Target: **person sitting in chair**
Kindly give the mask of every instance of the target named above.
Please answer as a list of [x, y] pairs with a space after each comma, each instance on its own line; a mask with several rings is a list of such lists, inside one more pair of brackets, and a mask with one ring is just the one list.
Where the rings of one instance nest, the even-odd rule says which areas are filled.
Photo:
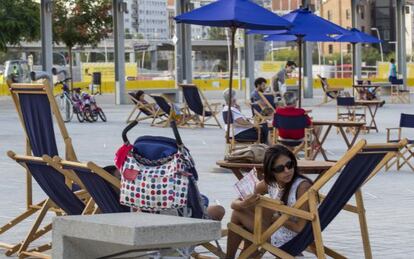
[[[308, 178], [299, 174], [295, 155], [285, 147], [281, 145], [276, 145], [267, 149], [264, 157], [263, 166], [264, 179], [255, 185], [254, 194], [249, 195], [244, 200], [240, 198], [232, 202], [231, 207], [233, 210], [230, 222], [241, 226], [253, 233], [255, 221], [255, 205], [261, 195], [267, 194], [273, 199], [281, 201], [288, 206], [292, 207], [301, 196], [305, 194], [312, 185], [312, 181]], [[270, 243], [276, 247], [280, 247], [292, 239], [304, 228], [307, 222], [305, 219], [300, 219], [292, 216], [283, 226], [273, 233], [270, 239]], [[239, 246], [243, 237], [229, 230], [227, 242], [227, 249], [226, 258], [235, 258]], [[262, 220], [263, 229], [267, 228], [279, 218], [280, 214], [268, 209], [264, 208]], [[306, 202], [300, 209], [308, 210], [308, 205]], [[245, 248], [249, 245], [247, 241]]]
[[265, 92], [267, 87], [266, 86], [267, 81], [265, 78], [261, 77], [260, 77], [256, 79], [254, 83], [255, 87], [255, 90], [252, 91], [250, 97], [252, 102], [260, 102], [262, 101], [260, 96], [259, 93], [259, 92], [263, 93]]
[[[231, 95], [229, 89], [226, 89], [223, 94], [224, 99], [226, 104], [223, 108], [222, 112], [228, 112], [230, 100], [231, 100], [231, 113], [233, 120], [234, 136], [235, 140], [257, 140], [259, 136], [258, 135], [258, 131], [254, 124], [243, 114], [242, 115], [240, 107], [237, 103], [236, 97], [236, 93], [233, 89]], [[262, 143], [268, 143], [268, 130], [267, 123], [262, 123], [264, 124], [260, 124], [261, 129], [260, 133], [261, 133], [260, 139]], [[229, 125], [226, 123], [225, 131]]]
[[278, 107], [275, 112], [273, 123], [273, 127], [278, 128], [278, 140], [285, 145], [293, 147], [298, 145], [303, 142], [304, 137], [305, 133], [305, 128], [295, 129], [282, 128], [277, 125], [276, 118], [277, 116], [290, 117], [292, 118], [297, 117], [305, 116], [306, 120], [306, 126], [311, 126], [311, 120], [304, 109], [296, 107], [297, 102], [297, 98], [294, 92], [285, 92], [283, 98], [285, 103], [285, 107]]

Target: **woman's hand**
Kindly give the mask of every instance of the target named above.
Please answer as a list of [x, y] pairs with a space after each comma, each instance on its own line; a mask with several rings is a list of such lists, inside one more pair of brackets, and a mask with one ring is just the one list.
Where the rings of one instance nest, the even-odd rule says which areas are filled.
[[254, 206], [256, 204], [260, 197], [258, 194], [252, 194], [248, 196], [247, 195], [246, 199], [243, 200], [240, 204], [241, 207], [244, 208], [248, 208]]

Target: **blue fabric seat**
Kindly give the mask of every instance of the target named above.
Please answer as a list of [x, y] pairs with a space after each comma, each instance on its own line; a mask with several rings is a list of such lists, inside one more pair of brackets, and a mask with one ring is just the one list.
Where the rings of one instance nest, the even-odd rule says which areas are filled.
[[184, 85], [179, 85], [182, 90], [185, 102], [186, 109], [185, 107], [184, 111], [186, 112], [185, 117], [187, 118], [186, 123], [188, 124], [193, 123], [198, 126], [204, 127], [206, 121], [212, 118], [214, 118], [216, 122], [215, 124], [208, 124], [208, 125], [221, 127], [221, 126], [216, 116], [219, 111], [217, 109], [217, 104], [209, 104], [207, 99], [205, 97], [200, 91], [196, 85]]

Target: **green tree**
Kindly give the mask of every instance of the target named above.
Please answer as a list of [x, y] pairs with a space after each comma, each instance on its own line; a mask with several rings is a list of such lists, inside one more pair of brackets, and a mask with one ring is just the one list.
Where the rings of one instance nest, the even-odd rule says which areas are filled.
[[381, 56], [379, 50], [371, 46], [367, 46], [369, 47], [363, 47], [362, 50], [362, 61], [366, 62], [366, 65], [372, 66], [376, 65], [376, 62], [381, 60]]
[[53, 25], [54, 41], [64, 43], [68, 49], [71, 77], [73, 73], [72, 69], [73, 65], [72, 58], [72, 50], [74, 46], [96, 45], [112, 31], [112, 16], [110, 16], [111, 6], [111, 0], [54, 0]]
[[28, 41], [37, 40], [40, 35], [40, 9], [39, 4], [31, 0], [0, 0], [0, 51], [6, 51], [8, 44], [13, 45], [18, 45], [22, 41]]
[[284, 61], [291, 60], [296, 62], [297, 64], [298, 62], [298, 50], [296, 49], [280, 49], [268, 53], [266, 57], [266, 60], [272, 60], [272, 56], [271, 56], [273, 53], [273, 60], [278, 61]]
[[225, 28], [215, 27], [211, 27], [208, 31], [208, 37], [206, 37], [210, 40], [226, 40]]

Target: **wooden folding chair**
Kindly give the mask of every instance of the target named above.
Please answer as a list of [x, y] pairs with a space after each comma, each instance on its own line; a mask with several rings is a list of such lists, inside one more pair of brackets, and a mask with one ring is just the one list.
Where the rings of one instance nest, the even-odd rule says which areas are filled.
[[[337, 120], [340, 121], [362, 122], [366, 123], [366, 106], [360, 106], [355, 103], [355, 98], [353, 97], [337, 97]], [[352, 131], [351, 132], [355, 134], [355, 130], [353, 129], [347, 129]]]
[[326, 78], [322, 77], [319, 75], [317, 75], [320, 80], [321, 84], [321, 87], [324, 93], [323, 100], [323, 102], [318, 105], [316, 106], [318, 106], [329, 103], [330, 102], [334, 100], [336, 100], [337, 97], [341, 95], [344, 88], [336, 88], [330, 87], [328, 83]]
[[[391, 159], [397, 154], [400, 144], [387, 144], [367, 145], [365, 140], [361, 140], [355, 145], [333, 166], [325, 173], [317, 179], [308, 191], [297, 200], [293, 207], [286, 206], [279, 201], [262, 196], [256, 204], [255, 209], [254, 229], [253, 233], [236, 224], [228, 223], [229, 230], [239, 235], [252, 244], [242, 252], [238, 258], [249, 258], [258, 251], [267, 251], [280, 258], [294, 258], [306, 250], [313, 253], [319, 258], [326, 258], [326, 255], [336, 258], [345, 258], [343, 255], [325, 246], [322, 237], [322, 232], [343, 209], [358, 214], [364, 250], [365, 258], [372, 258], [367, 224], [363, 202], [361, 187], [368, 181]], [[269, 243], [270, 237], [291, 217], [296, 217], [309, 221], [303, 229], [292, 239], [280, 247], [273, 246]], [[279, 212], [281, 216], [266, 229], [262, 229], [262, 217], [264, 208]], [[319, 191], [343, 168], [326, 196], [322, 195]], [[357, 206], [347, 203], [354, 194]], [[306, 202], [309, 206], [309, 211], [300, 209]]]
[[[291, 150], [297, 156], [300, 151], [304, 151], [306, 159], [311, 158], [312, 148], [310, 140], [312, 139], [312, 128], [309, 121], [309, 117], [307, 115], [295, 116], [285, 116], [275, 113], [274, 117], [273, 140], [273, 144], [281, 144], [285, 146]], [[303, 130], [304, 132], [304, 138], [300, 140], [296, 140], [284, 139], [280, 138], [279, 134], [279, 130], [290, 130], [294, 131]]]
[[[413, 172], [414, 170], [414, 166], [410, 160], [414, 157], [414, 140], [410, 139], [407, 139], [406, 143], [402, 146], [399, 152], [397, 157], [391, 162], [386, 164], [386, 170], [389, 170], [395, 163], [397, 170], [400, 170], [405, 164], [409, 166]], [[410, 128], [414, 128], [414, 114], [407, 114], [401, 113], [399, 127], [395, 128], [387, 128], [387, 143], [393, 143], [400, 142], [402, 138], [402, 132], [403, 128], [409, 129]], [[397, 131], [397, 139], [391, 137], [391, 131]]]
[[[65, 155], [66, 159], [76, 161], [77, 159], [73, 148], [71, 139], [69, 136], [51, 89], [47, 80], [44, 80], [42, 84], [12, 83], [8, 81], [10, 93], [26, 136], [26, 155], [29, 156], [33, 155], [38, 157], [44, 154], [57, 155], [57, 149], [53, 125], [52, 113], [53, 114], [63, 138], [65, 146]], [[32, 199], [32, 177], [29, 171], [26, 172], [26, 211], [21, 214], [0, 228], [0, 234], [3, 234], [7, 231], [28, 218], [37, 212], [41, 215], [44, 211], [47, 199], [34, 205]], [[0, 247], [7, 249], [6, 255], [10, 255], [16, 252], [20, 249], [21, 244], [16, 244], [0, 243]], [[66, 184], [71, 184], [68, 180]]]
[[229, 141], [226, 145], [226, 149], [225, 154], [230, 154], [234, 151], [241, 148], [245, 147], [249, 145], [257, 143], [257, 144], [261, 143], [261, 127], [256, 122], [254, 126], [257, 129], [258, 135], [257, 139], [249, 139], [244, 140], [238, 139], [235, 138], [234, 123], [233, 117], [231, 113], [230, 114], [230, 121], [228, 121], [228, 111], [222, 111], [222, 115], [223, 119], [224, 122], [227, 127], [230, 127], [231, 135], [230, 137], [229, 135]]
[[262, 109], [266, 109], [265, 108], [273, 110], [273, 114], [275, 112], [276, 104], [275, 97], [273, 94], [267, 93], [258, 92], [259, 97], [261, 98], [261, 102], [258, 103], [262, 104]]
[[254, 119], [255, 123], [260, 124], [265, 122], [269, 120], [273, 117], [273, 112], [272, 114], [267, 116], [263, 114], [263, 106], [256, 102], [247, 102], [247, 104], [251, 110], [252, 114], [252, 118]]
[[[158, 119], [162, 122], [165, 118], [163, 118], [167, 116], [163, 112], [157, 113], [157, 109], [155, 108], [153, 103], [143, 103], [137, 99], [135, 97], [134, 93], [128, 93], [129, 97], [133, 103], [134, 104], [134, 108], [133, 109], [129, 115], [125, 123], [129, 123], [135, 120], [140, 121], [150, 119], [154, 121], [154, 120]], [[138, 111], [137, 115], [132, 119], [131, 119], [136, 111]]]
[[[49, 198], [39, 203], [40, 208], [37, 217], [28, 233], [23, 241], [9, 249], [6, 254], [9, 255], [16, 251], [20, 258], [29, 257], [47, 258], [51, 257], [43, 252], [51, 248], [51, 242], [34, 248], [30, 248], [29, 245], [52, 229], [52, 223], [41, 226], [47, 212], [54, 212], [57, 216], [66, 215], [75, 215], [88, 214], [93, 211], [94, 204], [88, 193], [84, 190], [84, 186], [75, 175], [70, 172], [66, 172], [60, 173], [54, 169], [45, 161], [40, 157], [17, 155], [10, 150], [7, 155], [27, 170], [36, 181]], [[74, 191], [67, 186], [65, 180], [72, 179], [81, 189], [78, 191]]]
[[164, 114], [166, 118], [165, 120], [160, 122], [156, 122], [156, 118], [154, 118], [151, 124], [151, 126], [156, 126], [169, 127], [171, 121], [173, 120], [177, 121], [177, 126], [182, 126], [186, 123], [187, 117], [186, 119], [185, 114], [183, 108], [180, 108], [181, 115], [177, 115], [174, 107], [174, 103], [168, 99], [165, 95], [162, 94], [158, 95], [154, 94], [150, 96], [155, 100], [155, 101], [159, 108], [161, 108], [156, 111], [155, 117], [158, 117], [162, 115], [160, 114]]
[[[203, 93], [196, 85], [190, 84], [180, 84], [179, 86], [182, 90], [184, 97], [184, 101], [185, 123], [189, 124], [193, 124], [202, 128], [206, 125], [211, 126], [217, 126], [220, 128], [222, 128], [217, 116], [219, 112], [220, 103], [209, 103], [207, 99]], [[212, 118], [214, 119], [215, 123], [211, 124], [206, 124], [207, 119], [208, 120]]]

